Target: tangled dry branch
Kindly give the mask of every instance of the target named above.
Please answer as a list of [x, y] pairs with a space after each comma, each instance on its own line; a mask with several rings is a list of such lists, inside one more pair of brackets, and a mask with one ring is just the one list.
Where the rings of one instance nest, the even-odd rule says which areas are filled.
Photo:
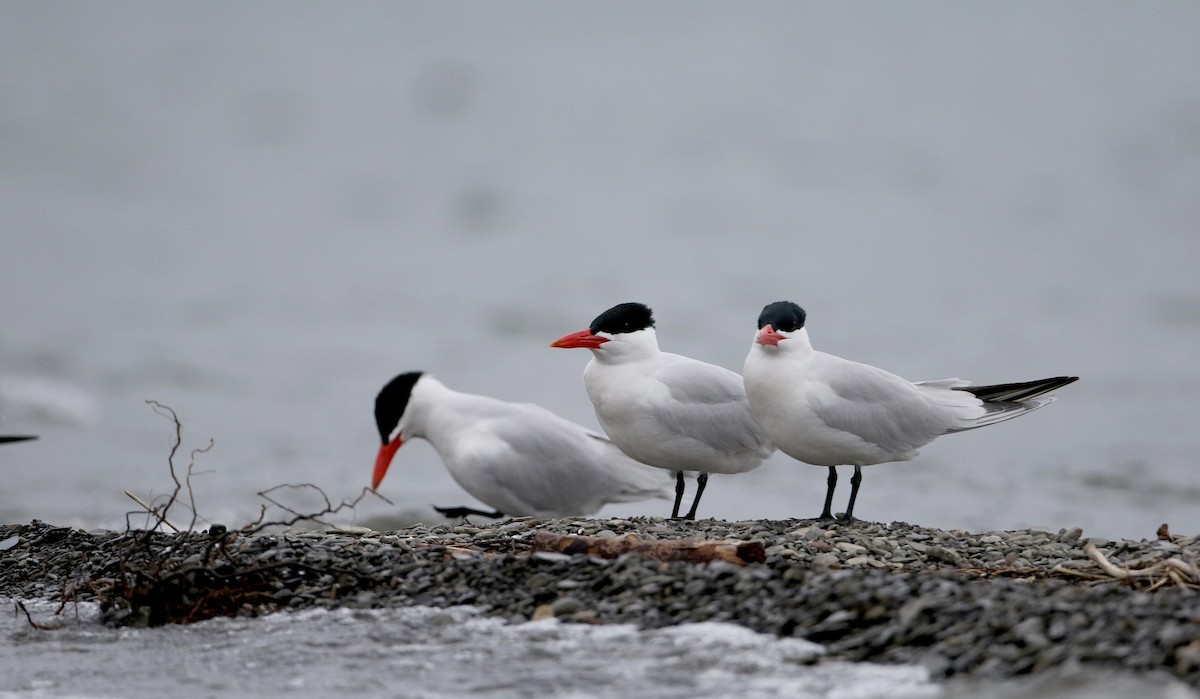
[[1200, 589], [1200, 569], [1195, 562], [1188, 562], [1174, 556], [1144, 567], [1134, 568], [1116, 565], [1092, 543], [1086, 543], [1083, 549], [1088, 558], [1093, 561], [1099, 570], [1099, 574], [1088, 571], [1082, 571], [1056, 566], [1055, 572], [1065, 573], [1078, 577], [1088, 577], [1095, 580], [1106, 579], [1124, 581], [1136, 586], [1143, 586], [1147, 590], [1153, 590], [1170, 584], [1191, 589]]
[[[192, 450], [182, 478], [175, 462], [183, 442], [183, 425], [174, 410], [158, 401], [148, 400], [155, 412], [172, 420], [173, 432], [167, 464], [174, 487], [161, 504], [153, 505], [126, 491], [143, 509], [126, 514], [126, 529], [116, 543], [122, 552], [114, 564], [82, 565], [84, 572], [64, 588], [60, 609], [86, 591], [100, 602], [102, 617], [111, 624], [149, 626], [171, 623], [187, 623], [217, 616], [252, 614], [264, 603], [274, 600], [279, 581], [337, 575], [351, 588], [363, 582], [355, 574], [332, 565], [312, 565], [297, 561], [269, 564], [233, 545], [239, 538], [308, 521], [329, 526], [322, 518], [354, 508], [372, 492], [366, 487], [356, 497], [334, 504], [325, 491], [313, 483], [281, 484], [256, 493], [265, 501], [256, 519], [235, 531], [214, 523], [204, 532], [195, 531], [200, 517], [191, 480], [199, 456], [212, 450], [214, 442]], [[325, 505], [317, 512], [305, 512], [284, 503], [277, 493], [282, 490], [314, 491]], [[181, 506], [190, 510], [191, 518], [186, 527], [170, 520], [173, 509]], [[145, 528], [134, 528], [130, 518], [138, 512], [149, 517]], [[272, 507], [287, 514], [283, 519], [267, 519]], [[197, 551], [188, 557], [176, 555], [181, 551]], [[47, 627], [28, 619], [37, 629]]]

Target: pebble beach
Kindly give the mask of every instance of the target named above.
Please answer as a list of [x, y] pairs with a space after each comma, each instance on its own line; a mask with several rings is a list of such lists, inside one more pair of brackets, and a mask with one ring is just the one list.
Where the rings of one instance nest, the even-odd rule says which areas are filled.
[[[1193, 686], [1200, 685], [1200, 613], [1195, 590], [1200, 543], [1162, 530], [1155, 539], [1113, 541], [1087, 537], [1079, 529], [974, 533], [925, 528], [903, 523], [819, 522], [811, 520], [683, 521], [649, 518], [524, 520], [408, 527], [386, 532], [362, 528], [241, 533], [171, 534], [81, 530], [38, 522], [0, 526], [0, 597], [99, 602], [105, 624], [141, 626], [219, 616], [255, 616], [306, 608], [471, 607], [514, 623], [551, 617], [573, 624], [633, 623], [643, 628], [664, 628], [687, 622], [730, 622], [764, 633], [821, 643], [830, 659], [921, 665], [934, 677], [1005, 678], [1092, 668], [1135, 672], [1164, 671]], [[538, 534], [652, 541], [677, 540], [757, 542], [762, 545], [761, 563], [660, 561], [633, 552], [614, 557], [532, 550]]]

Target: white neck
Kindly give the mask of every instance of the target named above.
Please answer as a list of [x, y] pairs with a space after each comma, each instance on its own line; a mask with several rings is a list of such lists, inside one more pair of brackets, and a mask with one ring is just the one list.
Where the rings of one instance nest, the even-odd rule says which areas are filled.
[[660, 353], [655, 330], [651, 327], [638, 331], [613, 335], [601, 334], [611, 339], [592, 351], [595, 360], [601, 363], [610, 364], [617, 364], [641, 361], [655, 357]]
[[418, 437], [426, 439], [436, 444], [439, 439], [455, 431], [456, 427], [470, 422], [471, 411], [465, 408], [475, 402], [488, 399], [470, 394], [460, 393], [449, 388], [432, 376], [424, 374], [413, 387], [408, 405], [402, 420], [403, 433], [406, 440]]
[[814, 350], [809, 337], [806, 327], [802, 327], [789, 334], [788, 338], [780, 343], [779, 346], [785, 353], [792, 354], [812, 354]]

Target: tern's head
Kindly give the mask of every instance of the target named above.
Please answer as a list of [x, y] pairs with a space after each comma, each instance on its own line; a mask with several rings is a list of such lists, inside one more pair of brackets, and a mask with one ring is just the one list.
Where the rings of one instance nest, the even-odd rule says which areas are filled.
[[382, 442], [375, 464], [371, 487], [374, 491], [383, 479], [394, 456], [406, 437], [405, 431], [410, 421], [410, 415], [408, 409], [414, 388], [423, 375], [422, 372], [408, 372], [394, 377], [378, 394], [375, 404], [375, 420]]
[[630, 302], [616, 305], [597, 316], [586, 329], [565, 335], [552, 342], [550, 347], [569, 348], [587, 348], [592, 350], [597, 357], [645, 348], [658, 349], [654, 328], [655, 322], [650, 308], [642, 303]]
[[806, 313], [801, 307], [794, 303], [787, 301], [778, 301], [765, 306], [759, 316], [758, 321], [758, 330], [755, 341], [758, 345], [775, 347], [803, 332], [806, 319]]

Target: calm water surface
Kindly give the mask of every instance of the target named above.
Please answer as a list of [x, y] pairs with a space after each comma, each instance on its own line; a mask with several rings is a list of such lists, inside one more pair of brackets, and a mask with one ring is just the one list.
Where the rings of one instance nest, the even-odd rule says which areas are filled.
[[[858, 509], [863, 517], [978, 530], [1082, 526], [1089, 535], [1142, 538], [1166, 521], [1177, 534], [1200, 532], [1198, 357], [1200, 346], [1200, 71], [1200, 6], [1073, 3], [940, 7], [936, 14], [894, 6], [664, 4], [600, 7], [530, 4], [243, 6], [7, 3], [0, 7], [0, 374], [0, 433], [39, 433], [39, 442], [0, 446], [0, 520], [122, 527], [129, 488], [148, 498], [165, 493], [171, 425], [143, 402], [154, 398], [175, 408], [184, 421], [185, 451], [215, 441], [193, 478], [202, 515], [234, 525], [258, 513], [255, 491], [284, 482], [316, 482], [339, 500], [367, 485], [377, 442], [371, 415], [374, 393], [397, 372], [424, 368], [458, 389], [537, 403], [594, 427], [580, 376], [588, 356], [546, 346], [616, 302], [638, 299], [656, 308], [663, 347], [739, 369], [762, 304], [785, 297], [806, 306], [816, 347], [879, 365], [916, 380], [959, 376], [986, 383], [1078, 373], [1055, 406], [1013, 423], [940, 440], [913, 462], [868, 469]], [[778, 455], [753, 474], [714, 480], [700, 514], [733, 519], [816, 515], [826, 474]], [[403, 449], [382, 490], [398, 507], [373, 499], [346, 520], [391, 515], [433, 516], [429, 504], [470, 504], [423, 442]], [[610, 507], [605, 514], [667, 513], [667, 502]]]

